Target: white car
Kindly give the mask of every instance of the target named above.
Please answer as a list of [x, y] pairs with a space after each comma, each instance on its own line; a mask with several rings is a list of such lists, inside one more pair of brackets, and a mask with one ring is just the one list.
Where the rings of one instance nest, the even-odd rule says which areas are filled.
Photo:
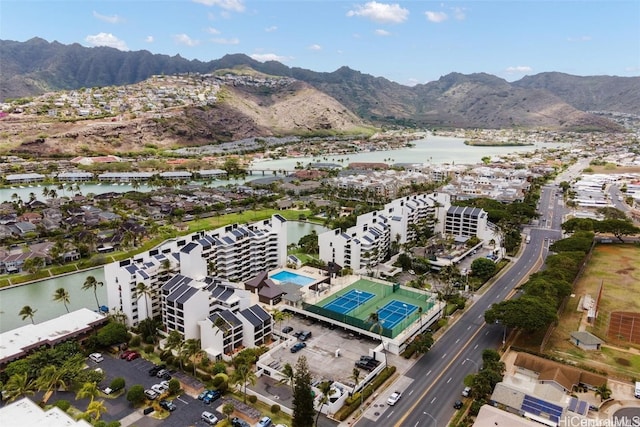
[[96, 363], [99, 363], [103, 361], [104, 359], [101, 353], [93, 353], [89, 355], [89, 358]]
[[465, 387], [461, 393], [463, 397], [469, 397], [471, 392], [471, 387]]
[[207, 411], [203, 411], [201, 415], [201, 419], [202, 419], [206, 422], [211, 425], [215, 425], [218, 421], [217, 417], [213, 414]]
[[390, 395], [387, 401], [387, 404], [391, 406], [395, 405], [398, 402], [402, 395], [402, 393], [398, 391], [396, 391]]

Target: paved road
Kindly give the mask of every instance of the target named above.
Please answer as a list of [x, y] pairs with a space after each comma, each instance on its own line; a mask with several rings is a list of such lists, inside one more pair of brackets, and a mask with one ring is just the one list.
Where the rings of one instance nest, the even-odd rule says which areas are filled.
[[[529, 274], [540, 267], [548, 250], [549, 240], [554, 240], [560, 237], [559, 226], [564, 211], [555, 194], [556, 188], [551, 185], [542, 189], [541, 199], [542, 215], [546, 218], [546, 223], [534, 228], [530, 228], [531, 242], [525, 245], [520, 257], [514, 261], [513, 266], [502, 275], [449, 329], [434, 345], [430, 351], [425, 355], [397, 381], [388, 393], [379, 396], [372, 406], [357, 423], [357, 427], [390, 426], [416, 427], [423, 426], [447, 426], [455, 411], [453, 407], [454, 401], [462, 399], [463, 380], [466, 375], [473, 373], [480, 367], [482, 351], [486, 348], [497, 348], [502, 344], [507, 332], [501, 325], [489, 325], [484, 322], [484, 312], [494, 303], [506, 299], [515, 287], [527, 280]], [[385, 404], [387, 394], [396, 389], [403, 391], [403, 397], [393, 408]]]

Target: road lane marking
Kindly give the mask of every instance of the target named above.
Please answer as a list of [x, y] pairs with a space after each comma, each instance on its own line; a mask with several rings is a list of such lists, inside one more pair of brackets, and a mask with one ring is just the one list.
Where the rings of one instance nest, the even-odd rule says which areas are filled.
[[451, 376], [447, 381], [447, 384], [451, 382], [452, 378]]
[[437, 397], [434, 397], [431, 401], [430, 403], [433, 404], [437, 399]]

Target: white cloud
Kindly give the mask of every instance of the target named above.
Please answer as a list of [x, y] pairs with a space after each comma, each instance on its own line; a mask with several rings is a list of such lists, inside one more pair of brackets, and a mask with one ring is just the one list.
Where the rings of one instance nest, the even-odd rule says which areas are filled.
[[109, 16], [107, 15], [103, 15], [95, 11], [93, 11], [93, 16], [99, 20], [112, 24], [118, 24], [124, 22], [124, 19], [123, 19], [117, 15], [113, 15]]
[[392, 34], [388, 31], [383, 29], [377, 29], [376, 31], [375, 29], [375, 34], [381, 36], [389, 36]]
[[265, 28], [265, 31], [268, 32], [273, 32], [277, 31], [278, 27], [276, 26], [272, 26]]
[[227, 45], [236, 45], [240, 43], [239, 39], [237, 38], [215, 38], [211, 40], [213, 43]]
[[187, 46], [191, 47], [199, 45], [200, 42], [198, 40], [192, 39], [187, 35], [183, 33], [184, 34], [178, 34], [173, 36], [174, 41], [178, 44]]
[[567, 40], [570, 42], [586, 42], [591, 40], [591, 37], [589, 36], [583, 35], [585, 36], [573, 37], [569, 37]]
[[410, 10], [402, 8], [399, 4], [391, 4], [379, 3], [374, 0], [363, 5], [359, 5], [353, 10], [347, 12], [347, 17], [363, 17], [379, 23], [391, 23], [396, 24], [401, 23], [407, 20]]
[[444, 21], [448, 19], [448, 15], [446, 13], [442, 12], [427, 11], [426, 10], [425, 15], [429, 21], [436, 23], [439, 23]]
[[254, 54], [250, 55], [251, 58], [257, 61], [262, 62], [271, 61], [286, 62], [289, 58], [272, 53], [266, 53], [262, 54]]
[[154, 41], [154, 37], [150, 35], [146, 37], [145, 40], [146, 43], [153, 43]]
[[529, 66], [511, 66], [506, 68], [506, 73], [511, 74], [526, 74], [531, 72], [532, 68]]
[[309, 50], [318, 51], [322, 50], [322, 49], [321, 45], [317, 44], [313, 44], [308, 47]]
[[217, 6], [223, 9], [238, 12], [243, 12], [245, 9], [244, 2], [241, 0], [193, 0], [194, 2], [206, 5], [207, 6]]
[[105, 46], [115, 48], [119, 50], [125, 51], [129, 50], [125, 42], [119, 39], [111, 33], [100, 33], [95, 35], [89, 35], [85, 37], [85, 41], [92, 46]]
[[221, 33], [220, 31], [215, 28], [211, 27], [208, 27], [206, 30], [207, 33], [216, 35]]

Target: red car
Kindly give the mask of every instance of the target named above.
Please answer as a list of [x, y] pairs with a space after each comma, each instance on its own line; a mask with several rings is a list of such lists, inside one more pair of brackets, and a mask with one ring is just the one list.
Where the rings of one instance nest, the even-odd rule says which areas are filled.
[[125, 359], [128, 361], [131, 361], [140, 357], [140, 354], [134, 351], [127, 355]]
[[125, 359], [131, 354], [136, 352], [132, 350], [127, 350], [122, 353], [121, 353], [120, 357], [121, 359]]

